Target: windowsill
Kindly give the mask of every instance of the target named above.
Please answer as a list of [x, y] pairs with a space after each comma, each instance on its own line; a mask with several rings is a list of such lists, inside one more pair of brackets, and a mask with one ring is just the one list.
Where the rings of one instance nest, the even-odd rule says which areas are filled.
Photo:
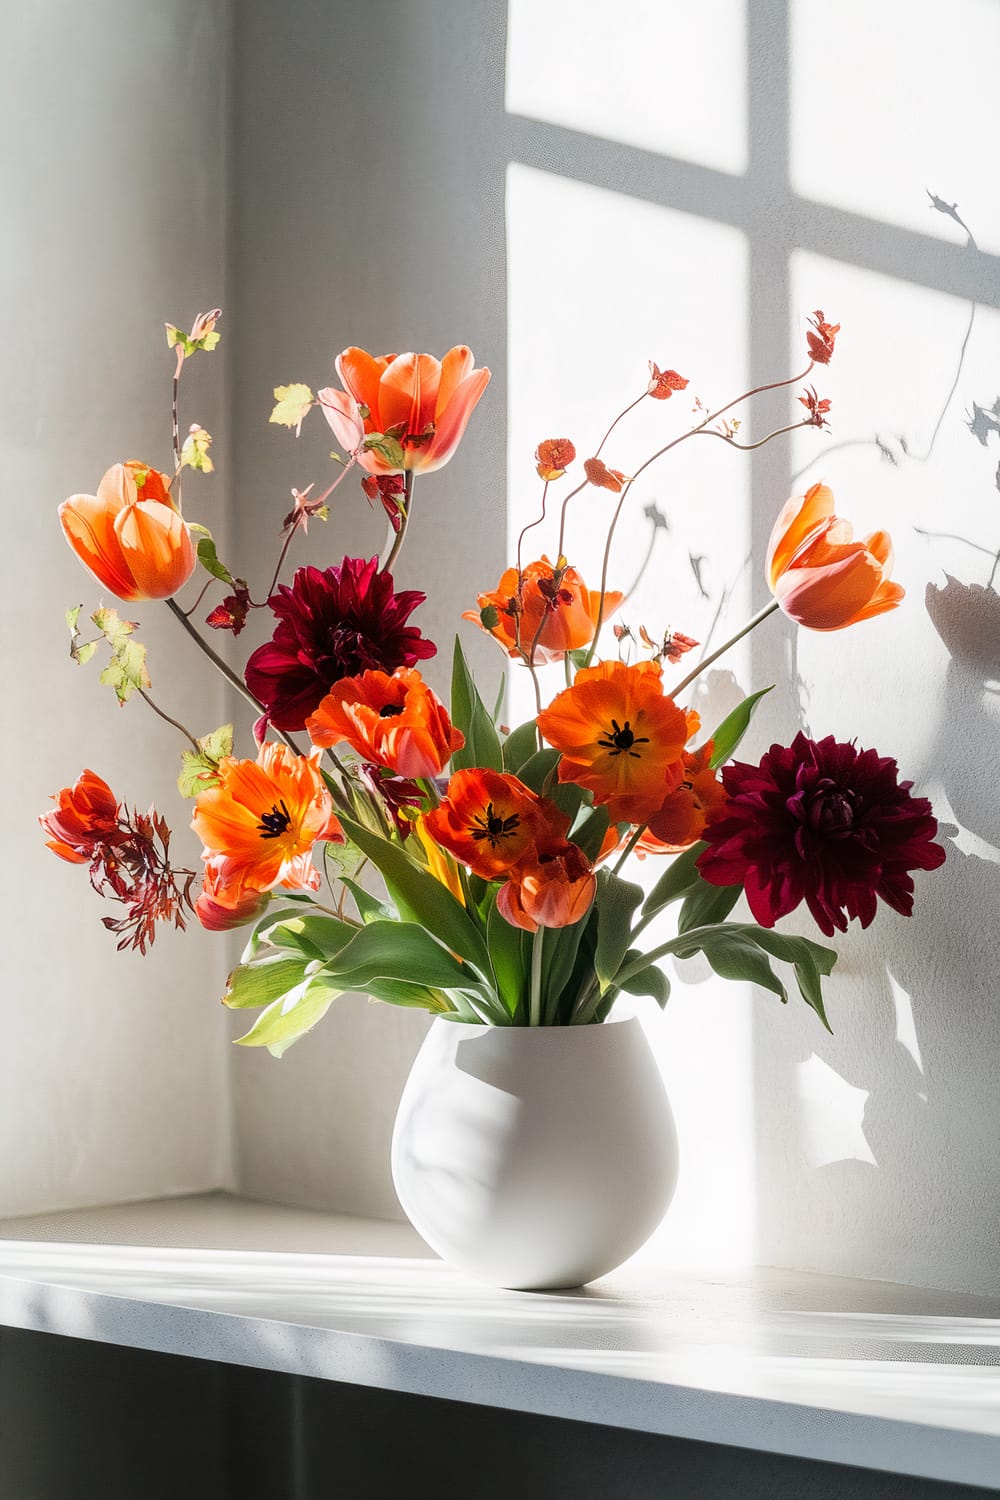
[[645, 1269], [609, 1277], [579, 1293], [527, 1294], [480, 1287], [437, 1261], [409, 1227], [206, 1195], [0, 1222], [0, 1325], [460, 1401], [1000, 1489], [1000, 1301], [801, 1273], [761, 1270], [751, 1277], [709, 1279]]

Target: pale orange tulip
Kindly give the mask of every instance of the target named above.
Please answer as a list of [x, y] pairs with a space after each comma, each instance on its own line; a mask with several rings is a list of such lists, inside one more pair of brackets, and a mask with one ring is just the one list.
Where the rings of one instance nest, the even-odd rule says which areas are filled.
[[817, 631], [837, 630], [897, 607], [906, 591], [889, 578], [893, 554], [889, 533], [880, 530], [855, 541], [851, 524], [835, 516], [833, 492], [826, 485], [815, 484], [802, 496], [792, 497], [783, 508], [772, 531], [767, 554], [766, 571], [769, 584], [780, 609], [799, 624]]
[[102, 587], [126, 602], [166, 598], [176, 593], [189, 580], [197, 561], [189, 530], [170, 498], [167, 477], [139, 462], [117, 463], [102, 476], [96, 495], [73, 495], [59, 507], [59, 517], [65, 537], [82, 563]]
[[358, 461], [369, 473], [380, 475], [403, 471], [430, 472], [446, 464], [459, 444], [470, 417], [492, 376], [488, 369], [476, 369], [472, 351], [465, 346], [455, 346], [439, 361], [431, 355], [410, 353], [375, 357], [356, 347], [345, 349], [336, 360], [336, 370], [346, 390], [327, 388], [318, 392], [318, 402], [342, 446], [355, 453], [364, 434], [391, 434], [403, 453], [401, 462], [394, 462], [374, 449], [358, 451]]

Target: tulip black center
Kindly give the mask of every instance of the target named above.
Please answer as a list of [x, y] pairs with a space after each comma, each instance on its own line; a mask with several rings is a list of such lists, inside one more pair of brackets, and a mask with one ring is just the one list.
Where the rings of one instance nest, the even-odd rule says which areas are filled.
[[403, 705], [391, 703], [386, 703], [379, 711], [379, 718], [389, 718], [401, 715], [404, 711]]
[[632, 730], [628, 719], [621, 727], [616, 719], [611, 719], [611, 729], [598, 739], [598, 745], [608, 750], [612, 757], [625, 754], [633, 758], [641, 758], [640, 754], [633, 746], [650, 743], [649, 738], [636, 736]]
[[273, 804], [270, 812], [263, 814], [257, 828], [264, 840], [278, 838], [287, 831], [291, 823], [291, 818], [283, 799], [279, 804]]
[[505, 818], [495, 812], [493, 803], [489, 802], [484, 813], [473, 817], [470, 833], [474, 841], [488, 841], [491, 848], [495, 848], [518, 830], [520, 821], [519, 814], [515, 813]]

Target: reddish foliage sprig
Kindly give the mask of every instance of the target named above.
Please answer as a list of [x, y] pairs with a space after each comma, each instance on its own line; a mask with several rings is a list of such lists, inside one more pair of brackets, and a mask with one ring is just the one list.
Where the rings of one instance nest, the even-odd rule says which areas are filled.
[[94, 846], [90, 867], [90, 883], [100, 896], [120, 902], [127, 908], [124, 916], [102, 918], [103, 926], [119, 935], [118, 951], [130, 948], [144, 954], [154, 941], [157, 923], [165, 920], [181, 931], [186, 927], [185, 913], [194, 912], [191, 890], [197, 872], [171, 867], [169, 856], [170, 828], [153, 806], [146, 814], [130, 812], [124, 804], [120, 808], [119, 837], [114, 844], [100, 842]]

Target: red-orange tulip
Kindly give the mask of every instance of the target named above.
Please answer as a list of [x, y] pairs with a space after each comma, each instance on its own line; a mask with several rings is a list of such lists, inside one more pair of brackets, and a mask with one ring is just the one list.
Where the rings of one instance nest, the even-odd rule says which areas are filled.
[[596, 804], [606, 804], [611, 822], [644, 822], [682, 780], [682, 751], [687, 740], [698, 727], [697, 715], [685, 713], [663, 692], [660, 669], [649, 661], [628, 665], [612, 659], [578, 672], [572, 686], [556, 696], [551, 705], [538, 716], [538, 727], [550, 745], [562, 752], [558, 773], [560, 781], [571, 781], [592, 791]]
[[446, 464], [459, 444], [470, 417], [492, 376], [489, 369], [476, 370], [473, 354], [466, 346], [455, 346], [439, 361], [432, 355], [410, 353], [375, 357], [356, 347], [346, 349], [337, 357], [336, 370], [346, 390], [327, 388], [318, 392], [318, 401], [339, 442], [352, 453], [359, 447], [361, 421], [365, 434], [389, 434], [397, 438], [402, 450], [402, 462], [392, 462], [374, 449], [358, 453], [358, 462], [370, 473], [378, 475], [402, 471], [429, 472]]
[[497, 894], [497, 908], [510, 924], [532, 933], [540, 927], [560, 928], [576, 924], [589, 912], [596, 894], [597, 884], [592, 866], [578, 845], [564, 839], [550, 842], [528, 856], [511, 871], [511, 877]]
[[84, 770], [72, 787], [62, 788], [53, 798], [57, 805], [54, 811], [40, 815], [39, 822], [44, 831], [52, 836], [46, 846], [66, 861], [76, 863], [88, 862], [93, 858], [99, 845], [114, 845], [123, 841], [128, 835], [119, 827], [119, 808], [117, 800], [106, 782], [90, 770]]
[[64, 535], [80, 560], [102, 587], [124, 601], [169, 598], [189, 580], [197, 561], [188, 528], [169, 497], [168, 477], [136, 461], [113, 465], [102, 477], [96, 495], [73, 495], [58, 508]]
[[228, 877], [225, 856], [218, 856], [206, 861], [202, 891], [195, 903], [195, 912], [202, 926], [208, 931], [226, 931], [248, 924], [262, 916], [270, 901], [269, 893], [242, 886]]
[[664, 854], [682, 852], [702, 838], [706, 826], [720, 816], [727, 803], [727, 796], [717, 771], [709, 768], [713, 746], [711, 741], [697, 751], [683, 753], [683, 779], [679, 786], [667, 795], [658, 811], [649, 818], [647, 831], [639, 841], [638, 850], [644, 853]]
[[443, 802], [424, 817], [424, 827], [437, 842], [475, 874], [489, 881], [503, 876], [541, 841], [564, 837], [570, 821], [553, 802], [538, 796], [515, 776], [482, 768], [467, 768], [452, 775]]
[[[482, 625], [513, 658], [529, 652], [535, 642], [534, 662], [539, 665], [561, 660], [566, 652], [588, 646], [593, 638], [600, 605], [600, 592], [587, 590], [575, 568], [565, 568], [558, 589], [553, 584], [554, 570], [548, 559], [544, 557], [525, 566], [520, 601], [518, 597], [518, 576], [516, 567], [506, 570], [494, 591], [476, 596], [480, 610], [464, 612], [463, 618]], [[624, 596], [618, 592], [607, 592], [603, 619], [608, 619], [618, 608]]]
[[409, 779], [438, 776], [453, 753], [464, 747], [464, 736], [452, 726], [446, 709], [416, 670], [403, 667], [391, 675], [375, 670], [337, 681], [312, 716], [306, 720], [306, 728], [314, 745], [329, 747], [345, 741], [367, 761]]
[[790, 498], [780, 513], [771, 534], [766, 565], [768, 581], [780, 609], [799, 624], [821, 632], [839, 629], [895, 608], [904, 596], [904, 589], [888, 577], [892, 562], [892, 543], [887, 531], [876, 531], [860, 541], [853, 538], [853, 526], [835, 516], [833, 492], [826, 485], [815, 484], [802, 496]]

